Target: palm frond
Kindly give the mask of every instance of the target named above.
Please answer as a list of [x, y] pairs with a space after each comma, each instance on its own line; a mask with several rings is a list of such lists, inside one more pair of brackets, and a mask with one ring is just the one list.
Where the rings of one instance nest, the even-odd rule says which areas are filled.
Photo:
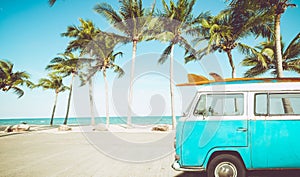
[[12, 89], [14, 93], [18, 95], [18, 98], [20, 98], [24, 95], [24, 91], [23, 90], [19, 88], [14, 86], [15, 87], [11, 87], [11, 89]]
[[159, 64], [161, 64], [165, 63], [167, 59], [171, 52], [171, 49], [173, 44], [171, 43], [163, 52], [163, 53], [160, 57], [158, 61]]
[[293, 39], [288, 46], [283, 54], [283, 58], [288, 59], [292, 59], [300, 56], [300, 33], [298, 33]]
[[64, 37], [77, 37], [79, 35], [80, 31], [80, 30], [77, 26], [73, 25], [74, 26], [68, 26], [67, 28], [67, 32], [61, 33], [61, 36]]
[[287, 62], [287, 66], [286, 70], [298, 72], [296, 73], [300, 73], [300, 58], [296, 58], [296, 59], [291, 60]]
[[113, 68], [115, 73], [118, 73], [118, 78], [122, 77], [125, 73], [124, 71], [120, 66], [113, 64], [112, 68]]
[[185, 64], [191, 61], [196, 61], [197, 59], [195, 55], [191, 54], [186, 56], [185, 55], [184, 62], [185, 60]]
[[96, 7], [95, 5], [94, 10], [98, 13], [102, 15], [109, 21], [113, 23], [113, 24], [122, 22], [122, 19], [118, 14], [112, 7], [110, 4], [106, 3], [99, 3], [101, 4], [96, 4]]
[[239, 51], [240, 52], [244, 54], [249, 55], [253, 53], [258, 53], [258, 51], [256, 51], [256, 49], [248, 45], [242, 43], [238, 43], [238, 47], [237, 47]]
[[194, 55], [196, 55], [196, 51], [192, 45], [184, 38], [181, 36], [178, 41], [179, 46], [183, 47], [185, 50], [185, 55], [189, 54]]
[[241, 61], [240, 64], [240, 65], [245, 66], [254, 66], [258, 65], [258, 61], [256, 57], [252, 56], [246, 56], [246, 58]]
[[245, 72], [244, 77], [249, 78], [258, 76], [263, 74], [267, 72], [268, 70], [269, 69], [259, 66], [261, 65], [257, 65], [251, 68], [247, 71]]
[[119, 30], [126, 33], [127, 35], [129, 31], [128, 31], [127, 27], [124, 24], [123, 20], [119, 14], [114, 10], [110, 4], [106, 3], [99, 3], [101, 4], [96, 4], [96, 7], [95, 5], [94, 10], [98, 13], [103, 16], [112, 24]]

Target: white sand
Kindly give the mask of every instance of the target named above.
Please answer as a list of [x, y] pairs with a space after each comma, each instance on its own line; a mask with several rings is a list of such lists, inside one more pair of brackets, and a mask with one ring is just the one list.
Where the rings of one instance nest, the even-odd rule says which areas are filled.
[[38, 176], [77, 176], [122, 177], [137, 177], [141, 176], [158, 177], [181, 176], [181, 172], [174, 171], [171, 167], [174, 157], [173, 140], [174, 142], [174, 132], [170, 131], [166, 132], [152, 132], [150, 127], [140, 127], [128, 128], [121, 126], [111, 125], [108, 131], [93, 131], [93, 127], [89, 126], [79, 127], [81, 126], [73, 126], [72, 131], [60, 132], [57, 128], [41, 127], [32, 127], [35, 131], [19, 134], [12, 134], [0, 137], [0, 176], [6, 176], [10, 177], [18, 176], [22, 177], [29, 176], [33, 177]]

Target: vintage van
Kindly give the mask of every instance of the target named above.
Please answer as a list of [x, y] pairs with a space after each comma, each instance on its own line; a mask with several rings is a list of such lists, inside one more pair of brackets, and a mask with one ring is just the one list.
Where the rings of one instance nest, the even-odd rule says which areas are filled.
[[300, 168], [300, 78], [276, 79], [232, 79], [217, 82], [213, 81], [198, 82], [193, 83], [183, 84], [180, 86], [199, 85], [199, 89], [186, 112], [179, 120], [176, 129], [176, 139], [175, 146], [176, 150], [175, 161], [172, 166], [175, 170], [190, 171], [206, 171], [209, 177], [245, 177], [247, 170], [270, 169], [289, 169]]

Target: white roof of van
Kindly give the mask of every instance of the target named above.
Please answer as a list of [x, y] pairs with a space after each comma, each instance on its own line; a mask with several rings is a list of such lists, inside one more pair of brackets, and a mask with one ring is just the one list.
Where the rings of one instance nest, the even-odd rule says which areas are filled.
[[199, 92], [206, 92], [204, 91], [211, 92], [209, 91], [218, 92], [222, 92], [227, 91], [225, 92], [236, 91], [282, 91], [300, 91], [300, 82], [280, 82], [276, 83], [242, 83], [244, 84], [239, 83], [235, 83], [211, 84], [195, 86], [196, 87], [197, 87]]

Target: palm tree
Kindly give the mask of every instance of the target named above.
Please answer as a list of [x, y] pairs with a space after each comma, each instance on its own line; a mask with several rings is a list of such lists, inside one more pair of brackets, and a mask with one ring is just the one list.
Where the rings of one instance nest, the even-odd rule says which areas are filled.
[[18, 98], [22, 97], [24, 94], [24, 92], [19, 86], [26, 84], [27, 87], [32, 88], [34, 84], [30, 81], [29, 82], [30, 77], [28, 73], [24, 71], [20, 72], [19, 71], [15, 72], [13, 70], [13, 66], [14, 66], [11, 62], [3, 60], [0, 60], [0, 89], [5, 92], [12, 90], [18, 95]]
[[39, 80], [39, 83], [35, 86], [38, 87], [42, 87], [44, 89], [53, 89], [55, 92], [55, 97], [54, 104], [51, 117], [50, 123], [51, 127], [53, 125], [53, 121], [56, 107], [57, 103], [58, 94], [61, 92], [63, 92], [68, 89], [70, 89], [66, 86], [64, 86], [63, 81], [63, 80], [62, 76], [58, 76], [53, 73], [49, 74], [48, 75], [49, 78], [43, 78]]
[[106, 111], [106, 125], [109, 126], [109, 99], [108, 88], [107, 75], [106, 73], [107, 69], [112, 69], [115, 71], [114, 72], [118, 73], [118, 77], [121, 77], [124, 73], [124, 71], [119, 66], [115, 64], [115, 60], [118, 55], [122, 55], [122, 53], [120, 52], [114, 53], [113, 49], [115, 48], [115, 47], [119, 42], [124, 40], [124, 37], [111, 33], [107, 33], [100, 31], [99, 31], [98, 35], [94, 37], [90, 43], [85, 47], [84, 51], [90, 53], [90, 55], [94, 58], [89, 63], [88, 71], [87, 75], [86, 80], [88, 80], [92, 77], [98, 72], [101, 71], [103, 75], [103, 77], [105, 84], [105, 89]]
[[107, 3], [97, 4], [94, 8], [95, 11], [106, 18], [115, 28], [121, 32], [126, 39], [123, 42], [125, 43], [132, 42], [132, 55], [130, 81], [129, 89], [128, 106], [128, 115], [127, 122], [128, 126], [131, 126], [131, 117], [132, 112], [131, 107], [133, 95], [133, 86], [132, 88], [133, 83], [135, 66], [136, 53], [137, 49], [137, 43], [143, 40], [150, 29], [149, 24], [155, 25], [149, 22], [152, 20], [152, 15], [154, 11], [154, 4], [150, 12], [146, 12], [146, 11], [142, 4], [142, 0], [122, 0], [124, 1], [119, 1], [121, 6], [118, 13], [112, 7], [112, 6]]
[[[251, 66], [251, 68], [245, 72], [245, 77], [254, 77], [265, 73], [270, 70], [272, 70], [272, 74], [276, 76], [278, 75], [278, 70], [276, 70], [276, 64], [275, 55], [276, 47], [274, 39], [273, 41], [269, 41], [263, 42], [258, 46], [252, 48], [248, 46], [244, 46], [242, 52], [247, 54], [246, 58], [240, 63], [244, 66]], [[299, 32], [286, 48], [285, 50], [282, 51], [283, 55], [282, 66], [283, 66], [283, 70], [288, 71], [293, 71], [299, 73], [300, 73], [300, 34]], [[281, 40], [281, 45], [284, 49], [284, 45], [282, 41]]]
[[175, 129], [176, 125], [176, 118], [174, 110], [174, 97], [173, 78], [174, 48], [176, 44], [184, 48], [188, 52], [192, 52], [193, 49], [184, 36], [190, 31], [191, 31], [191, 27], [193, 22], [192, 10], [196, 0], [179, 0], [175, 4], [173, 0], [170, 0], [170, 5], [168, 6], [166, 2], [162, 0], [163, 8], [163, 13], [160, 13], [159, 16], [162, 17], [163, 23], [162, 30], [163, 32], [153, 37], [161, 41], [168, 41], [169, 43], [168, 48], [164, 49], [163, 53], [157, 62], [161, 64], [165, 63], [168, 58], [170, 58], [170, 88], [171, 106], [172, 124], [172, 128]]
[[228, 58], [231, 68], [231, 75], [233, 79], [236, 75], [236, 71], [234, 62], [232, 54], [232, 50], [239, 44], [237, 42], [251, 34], [258, 36], [269, 37], [271, 36], [271, 25], [269, 21], [270, 16], [266, 13], [256, 14], [249, 10], [240, 11], [234, 7], [221, 11], [217, 16], [205, 16], [205, 18], [201, 16], [196, 20], [201, 24], [200, 36], [196, 42], [200, 43], [207, 40], [208, 42], [207, 46], [201, 49], [197, 53], [197, 58], [189, 56], [185, 58], [187, 62], [194, 60], [200, 60], [204, 56], [209, 53], [217, 51], [221, 52], [225, 52]]
[[51, 70], [55, 72], [63, 75], [63, 77], [69, 76], [71, 75], [72, 76], [69, 88], [70, 88], [70, 90], [68, 100], [67, 110], [63, 125], [66, 125], [68, 119], [70, 106], [72, 93], [73, 85], [72, 87], [74, 79], [77, 74], [78, 70], [80, 66], [78, 62], [79, 60], [79, 58], [72, 53], [63, 53], [65, 54], [60, 54], [60, 56], [55, 58], [50, 61], [51, 65], [50, 63], [46, 68], [46, 70]]
[[103, 77], [105, 84], [105, 92], [106, 110], [106, 126], [108, 127], [110, 123], [109, 112], [109, 95], [108, 88], [107, 73], [107, 69], [113, 69], [114, 71], [114, 72], [118, 73], [118, 77], [122, 77], [120, 76], [124, 75], [124, 70], [123, 72], [122, 68], [115, 64], [115, 60], [118, 55], [122, 55], [122, 53], [121, 52], [115, 53], [114, 54], [113, 51], [108, 54], [103, 56], [99, 55], [96, 54], [96, 63], [95, 65], [90, 67], [89, 69], [89, 73], [86, 80], [87, 80], [99, 71], [102, 71]]
[[[95, 26], [91, 21], [80, 18], [79, 20], [81, 24], [81, 25], [77, 27], [78, 26], [72, 25], [74, 26], [68, 26], [66, 32], [61, 34], [64, 37], [75, 38], [74, 40], [70, 41], [66, 49], [66, 53], [72, 52], [78, 50], [80, 51], [80, 56], [83, 56], [89, 53], [86, 49], [89, 43], [93, 42], [93, 38], [94, 38], [99, 34], [100, 30], [97, 28]], [[91, 121], [91, 125], [95, 125], [94, 105], [93, 90], [93, 77], [89, 77], [88, 83], [89, 85], [89, 95], [90, 107]], [[81, 79], [83, 84], [81, 85], [85, 85], [86, 82], [87, 84], [87, 80], [85, 80], [87, 74], [81, 73]], [[93, 57], [89, 59], [93, 60]], [[86, 63], [89, 65], [90, 67], [90, 63]]]
[[[272, 17], [274, 29], [275, 43], [275, 62], [277, 77], [279, 78], [283, 77], [283, 70], [284, 70], [282, 65], [283, 61], [282, 55], [281, 36], [281, 31], [280, 27], [281, 15], [285, 13], [286, 9], [289, 7], [294, 7], [297, 5], [295, 4], [290, 3], [289, 4], [290, 0], [263, 0], [265, 1], [257, 0], [253, 0], [255, 1], [250, 1], [245, 3], [251, 6], [254, 11], [263, 11], [267, 13], [271, 17]], [[236, 5], [240, 4], [245, 2], [239, 2], [239, 0], [232, 0], [231, 4]]]
[[66, 50], [68, 52], [79, 50], [81, 56], [88, 54], [92, 57], [79, 60], [85, 64], [86, 64], [88, 72], [86, 73], [81, 73], [81, 77], [83, 86], [88, 80], [90, 87], [89, 91], [90, 95], [90, 101], [92, 117], [92, 124], [94, 124], [93, 106], [92, 89], [92, 78], [98, 71], [102, 71], [105, 83], [106, 101], [106, 117], [107, 127], [109, 124], [109, 117], [108, 88], [108, 84], [106, 76], [106, 69], [114, 69], [115, 72], [119, 73], [119, 77], [123, 75], [124, 71], [120, 67], [114, 63], [116, 56], [123, 54], [120, 52], [114, 54], [113, 50], [118, 43], [125, 40], [125, 38], [116, 34], [108, 33], [103, 32], [97, 28], [95, 28], [94, 24], [90, 21], [86, 21], [82, 19], [79, 19], [82, 25], [78, 27], [74, 26], [69, 26], [66, 33], [63, 33], [62, 36], [72, 37], [76, 38], [70, 42]]
[[[249, 55], [240, 63], [244, 66], [252, 66], [245, 74], [246, 77], [254, 77], [264, 73], [270, 70], [274, 70], [270, 73], [279, 77], [277, 72], [281, 72], [276, 69], [277, 64], [277, 60], [275, 58], [275, 54], [277, 49], [276, 47], [276, 43], [273, 39], [273, 41], [269, 41], [261, 43], [261, 45], [254, 48], [248, 46], [244, 46], [242, 52], [243, 52]], [[283, 55], [282, 65], [283, 70], [290, 71], [294, 71], [300, 74], [300, 34], [299, 32], [284, 51], [282, 51]], [[284, 106], [285, 113], [292, 113], [294, 112], [291, 106], [289, 99], [283, 97], [282, 102]], [[284, 45], [281, 40], [281, 45], [284, 49]]]

